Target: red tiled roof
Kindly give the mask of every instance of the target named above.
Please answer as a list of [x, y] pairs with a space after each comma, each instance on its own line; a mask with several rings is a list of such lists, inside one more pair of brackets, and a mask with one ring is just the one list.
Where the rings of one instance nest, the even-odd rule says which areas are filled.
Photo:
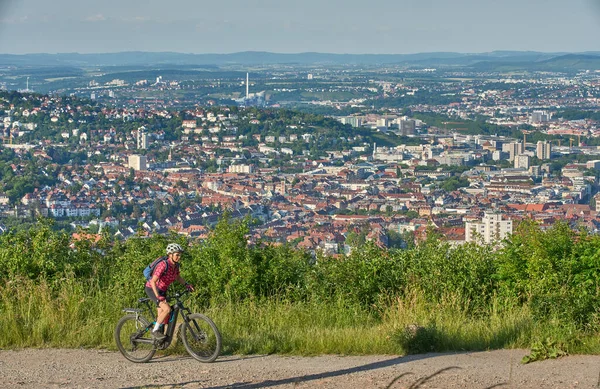
[[508, 204], [508, 207], [518, 211], [531, 212], [542, 212], [546, 211], [549, 207], [548, 208], [548, 204]]

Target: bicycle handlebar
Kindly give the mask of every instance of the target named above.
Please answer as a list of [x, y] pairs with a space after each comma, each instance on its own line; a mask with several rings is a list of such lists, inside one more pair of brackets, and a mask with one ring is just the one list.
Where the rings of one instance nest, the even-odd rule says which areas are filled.
[[181, 292], [175, 292], [174, 294], [170, 296], [166, 296], [166, 300], [169, 301], [175, 300], [179, 300], [180, 297], [182, 297], [187, 294], [191, 293], [188, 289], [185, 290]]

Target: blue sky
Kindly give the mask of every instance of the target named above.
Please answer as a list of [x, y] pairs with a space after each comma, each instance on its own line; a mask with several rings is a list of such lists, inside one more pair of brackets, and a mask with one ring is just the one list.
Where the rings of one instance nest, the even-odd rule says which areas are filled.
[[282, 0], [97, 0], [0, 0], [0, 53], [46, 53], [69, 52], [92, 53], [131, 51], [168, 51], [190, 53], [229, 53], [243, 51], [266, 51], [283, 53], [316, 52], [339, 53], [376, 53], [385, 54], [448, 51], [471, 53], [499, 50], [529, 50], [551, 52], [600, 51], [600, 0]]

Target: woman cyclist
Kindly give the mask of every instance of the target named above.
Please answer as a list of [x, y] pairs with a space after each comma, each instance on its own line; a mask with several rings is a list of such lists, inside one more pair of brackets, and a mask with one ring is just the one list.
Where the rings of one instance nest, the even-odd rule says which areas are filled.
[[157, 320], [152, 332], [153, 337], [160, 340], [166, 338], [161, 329], [163, 322], [170, 316], [171, 308], [166, 301], [166, 292], [171, 283], [177, 281], [185, 286], [188, 290], [193, 291], [193, 286], [189, 284], [180, 276], [179, 265], [183, 249], [178, 243], [169, 243], [166, 248], [167, 259], [159, 262], [153, 270], [151, 279], [145, 285], [145, 291], [149, 298], [153, 300], [157, 305]]

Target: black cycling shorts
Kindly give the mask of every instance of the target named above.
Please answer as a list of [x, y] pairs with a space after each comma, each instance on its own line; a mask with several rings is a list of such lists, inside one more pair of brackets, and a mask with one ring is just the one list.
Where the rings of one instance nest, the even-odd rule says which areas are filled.
[[[155, 302], [157, 306], [159, 305], [159, 301], [152, 288], [147, 286], [145, 287], [145, 291], [147, 295], [151, 300]], [[158, 289], [160, 297], [161, 296], [166, 297], [166, 291], [164, 291], [164, 292], [159, 289]]]

